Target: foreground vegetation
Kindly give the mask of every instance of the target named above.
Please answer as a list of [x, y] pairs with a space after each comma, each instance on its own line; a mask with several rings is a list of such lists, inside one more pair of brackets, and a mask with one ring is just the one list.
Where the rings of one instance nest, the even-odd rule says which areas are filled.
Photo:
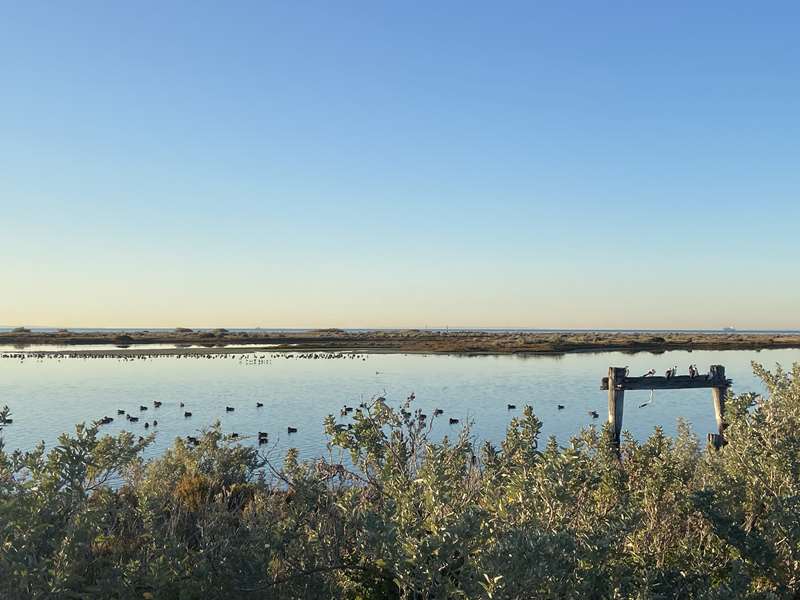
[[179, 440], [161, 457], [144, 462], [139, 456], [147, 443], [129, 434], [99, 436], [96, 426], [80, 427], [48, 453], [42, 447], [28, 454], [0, 452], [0, 597], [5, 598], [523, 598], [789, 598], [800, 594], [800, 364], [790, 372], [767, 372], [756, 366], [769, 392], [764, 398], [750, 394], [728, 399], [727, 445], [718, 452], [705, 449], [683, 424], [674, 440], [658, 430], [643, 444], [626, 438], [619, 461], [605, 432], [588, 429], [561, 449], [554, 440], [540, 442], [540, 423], [529, 408], [511, 423], [500, 446], [475, 448], [466, 429], [457, 439], [431, 442], [425, 420], [408, 404], [395, 411], [380, 400], [355, 416], [351, 430], [331, 418], [326, 421], [332, 451], [329, 459], [305, 464], [291, 451], [281, 465], [273, 465], [256, 450], [225, 440], [217, 427], [209, 430], [194, 447]]

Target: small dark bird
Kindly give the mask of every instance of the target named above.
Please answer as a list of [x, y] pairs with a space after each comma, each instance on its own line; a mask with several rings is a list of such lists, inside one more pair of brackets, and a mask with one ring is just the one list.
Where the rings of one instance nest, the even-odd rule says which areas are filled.
[[140, 405], [139, 409], [140, 411], [144, 411], [148, 410], [148, 407], [144, 406], [145, 405]]
[[98, 422], [99, 424], [104, 425], [109, 424], [113, 422], [113, 418], [107, 416], [103, 416]]
[[256, 405], [257, 408], [259, 408], [263, 407], [263, 403], [259, 402], [257, 402]]
[[259, 431], [258, 433], [258, 437], [261, 438], [266, 438], [268, 437], [268, 433], [266, 432]]
[[198, 445], [199, 444], [199, 440], [195, 437], [191, 436], [187, 436], [187, 442], [188, 442], [194, 445]]
[[156, 420], [153, 421], [153, 426], [157, 426], [158, 425], [158, 421]]
[[653, 376], [656, 374], [656, 370], [655, 369], [651, 369], [642, 376], [644, 377]]
[[434, 410], [434, 415], [437, 416], [442, 414], [445, 412], [441, 409], [438, 408]]
[[239, 436], [240, 435], [236, 432], [232, 432], [230, 435], [231, 438], [238, 438]]
[[129, 421], [132, 422], [138, 422], [139, 420], [139, 418], [137, 417], [129, 417]]
[[160, 401], [153, 401], [153, 404], [155, 408], [158, 408], [162, 406], [162, 402]]
[[149, 423], [147, 422], [145, 422], [144, 426], [146, 429], [149, 428]]
[[353, 407], [345, 406], [344, 408], [344, 412], [347, 413], [349, 413], [353, 411], [354, 409]]
[[512, 410], [516, 409], [516, 405], [512, 404], [507, 404], [507, 408], [508, 410]]
[[560, 410], [562, 410], [566, 407], [563, 405], [559, 405], [561, 404], [557, 405], [557, 409]]
[[646, 402], [641, 404], [640, 403], [639, 408], [641, 408], [646, 407], [649, 403], [650, 402]]
[[182, 402], [180, 402], [180, 407], [184, 407], [184, 403]]
[[225, 412], [233, 412], [235, 410], [234, 407], [226, 406], [225, 410], [227, 411]]
[[191, 417], [192, 415], [192, 413], [188, 411], [185, 411], [184, 413], [184, 417]]
[[268, 443], [268, 438], [266, 437], [259, 437], [258, 440], [259, 445], [262, 445]]
[[427, 414], [421, 413], [419, 415], [419, 419], [422, 420], [426, 420], [427, 418]]
[[599, 416], [598, 412], [593, 410], [588, 413], [592, 418], [598, 418]]
[[125, 413], [125, 411], [121, 409], [118, 409], [117, 412], [118, 415], [124, 415]]
[[449, 424], [457, 424], [459, 423], [459, 419], [455, 418], [449, 418]]
[[287, 428], [287, 433], [290, 434], [295, 433], [297, 432], [297, 428], [295, 428], [290, 426], [288, 427]]

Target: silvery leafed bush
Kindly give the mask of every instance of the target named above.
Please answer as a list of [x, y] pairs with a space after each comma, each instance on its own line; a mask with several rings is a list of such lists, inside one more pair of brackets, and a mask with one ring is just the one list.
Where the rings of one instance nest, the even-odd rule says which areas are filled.
[[379, 399], [354, 414], [351, 429], [329, 416], [325, 423], [331, 456], [317, 462], [301, 462], [292, 450], [278, 464], [254, 448], [225, 439], [218, 426], [208, 430], [194, 446], [179, 440], [160, 457], [144, 462], [140, 451], [150, 442], [128, 434], [101, 437], [96, 426], [78, 426], [74, 434], [61, 436], [58, 448], [23, 453], [0, 452], [0, 598], [365, 598], [794, 598], [800, 586], [800, 365], [791, 372], [757, 370], [769, 393], [728, 398], [726, 444], [720, 451], [709, 450], [682, 424], [675, 439], [657, 430], [643, 443], [625, 438], [618, 458], [606, 432], [588, 428], [562, 448], [553, 440], [540, 440], [540, 423], [530, 409], [512, 421], [500, 446], [474, 447], [467, 427], [456, 437], [435, 444], [428, 438], [429, 422], [409, 403], [395, 410]]

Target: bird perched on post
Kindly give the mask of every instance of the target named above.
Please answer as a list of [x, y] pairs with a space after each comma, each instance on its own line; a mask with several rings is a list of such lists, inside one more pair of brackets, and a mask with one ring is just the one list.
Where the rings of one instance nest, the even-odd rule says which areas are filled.
[[656, 370], [651, 368], [650, 370], [643, 375], [643, 377], [653, 376], [656, 374]]

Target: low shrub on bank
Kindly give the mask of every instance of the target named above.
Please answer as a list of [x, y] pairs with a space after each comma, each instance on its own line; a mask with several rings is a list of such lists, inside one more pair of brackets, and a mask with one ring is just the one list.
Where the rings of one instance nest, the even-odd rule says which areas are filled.
[[101, 437], [96, 426], [78, 426], [74, 435], [62, 435], [57, 448], [26, 453], [0, 451], [0, 598], [365, 598], [791, 598], [800, 593], [800, 364], [790, 372], [756, 369], [770, 393], [729, 398], [727, 444], [719, 452], [705, 449], [684, 424], [673, 439], [656, 430], [644, 443], [626, 437], [618, 459], [606, 432], [588, 428], [563, 447], [540, 437], [541, 424], [529, 408], [511, 422], [501, 445], [476, 448], [466, 427], [456, 438], [431, 442], [428, 421], [408, 403], [395, 410], [380, 399], [355, 415], [351, 429], [329, 417], [325, 423], [332, 451], [328, 459], [302, 463], [292, 450], [278, 466], [253, 449], [232, 443], [214, 426], [191, 447], [179, 439], [160, 457], [143, 462], [140, 451], [151, 441], [127, 434]]

